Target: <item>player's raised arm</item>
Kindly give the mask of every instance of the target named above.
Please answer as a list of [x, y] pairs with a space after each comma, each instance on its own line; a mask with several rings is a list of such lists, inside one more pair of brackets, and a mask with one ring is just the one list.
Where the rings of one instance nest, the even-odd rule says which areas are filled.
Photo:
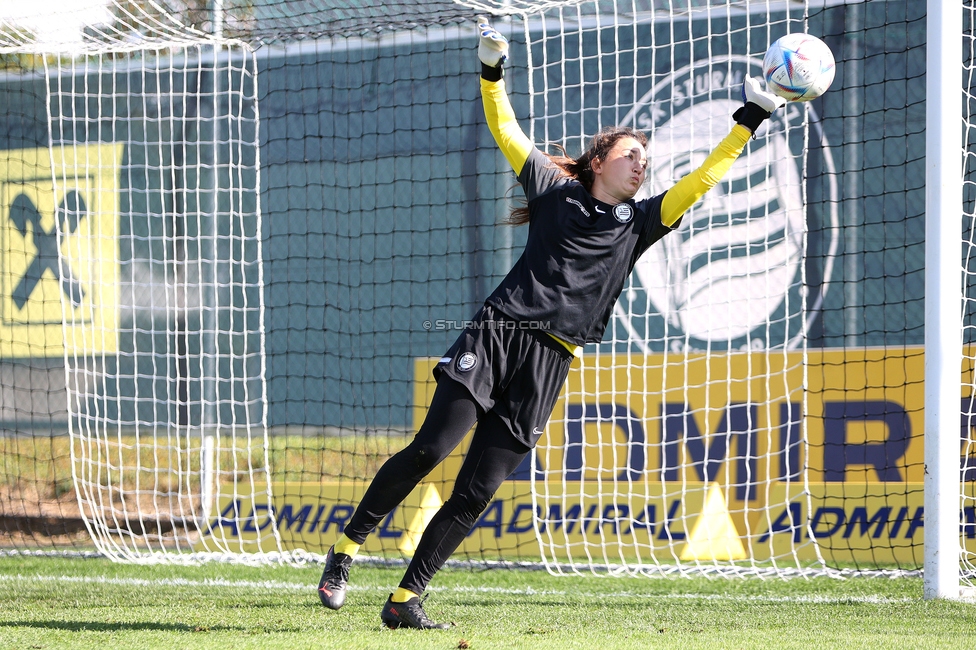
[[508, 56], [509, 45], [507, 39], [490, 25], [485, 17], [478, 17], [479, 43], [478, 53], [482, 68], [481, 75], [481, 89], [486, 120], [494, 139], [517, 175], [520, 173], [529, 154], [533, 147], [532, 143], [520, 128], [506, 92], [502, 67]]
[[746, 78], [743, 83], [742, 90], [744, 105], [733, 113], [736, 124], [731, 131], [708, 156], [701, 166], [684, 177], [668, 190], [663, 200], [661, 210], [662, 222], [668, 226], [672, 225], [693, 205], [726, 174], [747, 143], [765, 119], [769, 118], [772, 112], [785, 104], [786, 100], [763, 89], [761, 84], [756, 78]]

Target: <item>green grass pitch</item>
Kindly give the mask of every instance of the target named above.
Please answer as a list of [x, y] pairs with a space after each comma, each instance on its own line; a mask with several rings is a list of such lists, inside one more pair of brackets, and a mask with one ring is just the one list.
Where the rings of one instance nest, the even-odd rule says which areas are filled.
[[192, 567], [122, 565], [99, 559], [0, 556], [0, 648], [94, 648], [116, 650], [123, 648], [283, 648], [391, 649], [620, 648], [833, 648], [854, 649], [976, 648], [976, 603], [923, 601], [920, 578], [820, 578], [809, 580], [614, 578], [586, 576], [558, 577], [532, 570], [447, 568], [435, 577], [426, 606], [432, 618], [456, 623], [449, 631], [386, 630], [379, 621], [380, 609], [402, 574], [402, 568], [354, 564], [347, 604], [339, 613], [323, 609], [314, 593], [321, 566], [246, 566], [212, 563]]

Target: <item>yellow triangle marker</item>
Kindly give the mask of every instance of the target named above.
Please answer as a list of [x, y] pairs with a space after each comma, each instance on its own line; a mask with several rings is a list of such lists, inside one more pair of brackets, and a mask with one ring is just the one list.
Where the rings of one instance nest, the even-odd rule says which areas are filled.
[[412, 556], [426, 527], [443, 504], [439, 492], [433, 484], [428, 484], [424, 490], [419, 508], [412, 518], [399, 543], [398, 549], [406, 555]]
[[700, 514], [695, 522], [679, 559], [683, 561], [707, 560], [722, 561], [747, 559], [747, 554], [726, 503], [723, 492], [716, 483], [709, 488]]

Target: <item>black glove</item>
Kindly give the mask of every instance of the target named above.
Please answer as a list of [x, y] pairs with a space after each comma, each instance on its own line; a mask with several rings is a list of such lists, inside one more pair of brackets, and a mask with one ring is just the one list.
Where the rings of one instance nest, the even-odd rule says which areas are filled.
[[769, 118], [772, 112], [786, 103], [784, 98], [764, 90], [758, 79], [747, 76], [742, 83], [742, 98], [745, 104], [733, 113], [733, 118], [739, 124], [744, 126], [754, 133], [765, 119]]

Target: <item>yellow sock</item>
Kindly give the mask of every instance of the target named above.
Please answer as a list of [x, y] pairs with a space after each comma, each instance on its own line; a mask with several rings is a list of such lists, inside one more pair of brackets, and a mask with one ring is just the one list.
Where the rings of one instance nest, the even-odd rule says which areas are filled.
[[419, 598], [419, 595], [400, 587], [398, 587], [391, 597], [391, 601], [395, 603], [403, 603], [414, 598]]
[[361, 546], [361, 545], [352, 541], [343, 534], [334, 544], [334, 553], [342, 553], [354, 558], [357, 554]]

